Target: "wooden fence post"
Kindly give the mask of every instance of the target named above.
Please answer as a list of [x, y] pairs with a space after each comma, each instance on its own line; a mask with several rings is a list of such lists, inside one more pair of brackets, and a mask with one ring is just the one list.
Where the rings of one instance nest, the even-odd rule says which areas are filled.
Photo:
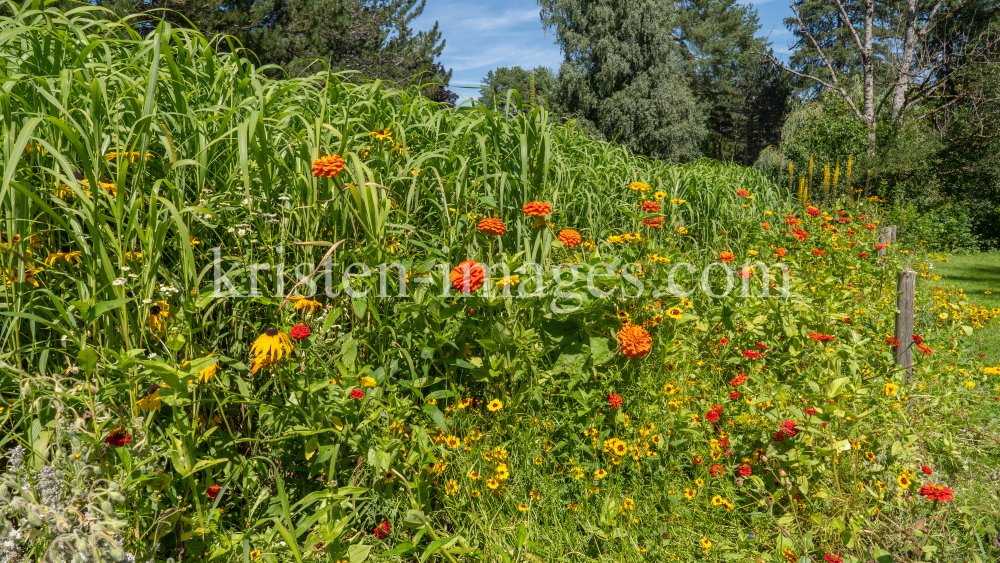
[[890, 228], [890, 241], [892, 245], [896, 245], [897, 235], [897, 227], [896, 225], [892, 225], [888, 228]]
[[895, 321], [895, 339], [899, 342], [895, 356], [895, 364], [907, 371], [907, 380], [912, 372], [912, 353], [915, 303], [915, 271], [906, 268], [898, 274], [897, 289], [897, 311]]

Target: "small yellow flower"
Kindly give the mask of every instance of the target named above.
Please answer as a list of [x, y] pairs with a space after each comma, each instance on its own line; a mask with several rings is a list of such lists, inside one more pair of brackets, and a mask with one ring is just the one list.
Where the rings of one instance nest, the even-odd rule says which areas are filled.
[[661, 200], [665, 198], [667, 194], [662, 191], [658, 191], [654, 193], [653, 197], [657, 200]]
[[594, 478], [598, 480], [602, 479], [607, 476], [607, 472], [606, 471], [602, 469], [598, 469], [594, 474]]
[[373, 378], [369, 376], [365, 376], [361, 378], [360, 383], [362, 387], [367, 387], [369, 388], [377, 386], [377, 381]]
[[489, 403], [488, 403], [487, 407], [490, 412], [494, 412], [498, 411], [503, 408], [503, 403], [498, 399], [494, 399]]

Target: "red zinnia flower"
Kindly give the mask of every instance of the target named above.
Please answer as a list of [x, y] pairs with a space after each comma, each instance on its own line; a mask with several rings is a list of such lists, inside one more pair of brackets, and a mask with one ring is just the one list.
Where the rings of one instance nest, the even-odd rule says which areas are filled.
[[740, 399], [740, 393], [735, 391], [733, 391], [728, 394], [730, 399], [732, 400], [736, 400]]
[[301, 340], [308, 337], [310, 334], [310, 330], [308, 326], [304, 324], [300, 323], [293, 326], [289, 333], [290, 337], [296, 340]]
[[826, 334], [810, 332], [807, 336], [809, 338], [819, 342], [831, 341], [835, 340], [835, 337], [831, 335], [826, 335]]
[[715, 477], [717, 477], [723, 474], [724, 473], [724, 469], [721, 465], [715, 464], [717, 465], [712, 465], [710, 469], [710, 474]]
[[941, 501], [945, 502], [954, 500], [953, 493], [951, 489], [945, 486], [927, 483], [920, 489], [919, 494], [927, 498], [928, 500]]
[[522, 209], [525, 216], [534, 216], [543, 217], [549, 215], [551, 212], [551, 204], [544, 202], [533, 201], [523, 205]]
[[501, 220], [492, 218], [484, 218], [478, 223], [477, 230], [487, 235], [500, 236], [504, 235], [506, 229], [505, 225]]
[[731, 341], [727, 338], [723, 338], [719, 340], [719, 345], [726, 345]]
[[843, 563], [843, 559], [833, 554], [828, 554], [824, 557], [824, 561], [827, 563]]
[[372, 533], [378, 538], [383, 539], [388, 536], [389, 533], [391, 533], [391, 526], [388, 521], [385, 521], [374, 528]]
[[817, 216], [820, 214], [820, 210], [814, 207], [809, 207], [806, 212], [812, 216]]
[[662, 209], [662, 205], [658, 202], [652, 202], [646, 201], [640, 203], [640, 209], [645, 212], [650, 213], [659, 213]]
[[893, 347], [898, 348], [899, 344], [898, 340], [892, 337], [888, 337], [884, 340], [888, 343], [893, 345]]
[[457, 265], [450, 273], [450, 279], [455, 290], [464, 293], [469, 294], [473, 293], [483, 286], [485, 277], [485, 269], [474, 260], [466, 260]]
[[741, 465], [738, 469], [738, 473], [742, 476], [746, 477], [752, 475], [752, 469], [750, 466], [746, 465]]
[[923, 340], [922, 336], [914, 332], [913, 337], [913, 342], [918, 345], [923, 344]]
[[617, 409], [621, 406], [623, 402], [622, 398], [618, 395], [614, 393], [610, 393], [608, 397], [608, 401], [611, 406], [615, 409]]
[[692, 461], [695, 465], [699, 465], [701, 464], [703, 460], [702, 456], [695, 454], [692, 459]]
[[789, 437], [795, 436], [798, 432], [796, 429], [797, 423], [792, 420], [785, 420], [781, 425], [782, 432]]
[[923, 465], [921, 468], [922, 472], [927, 475], [931, 475], [933, 472], [931, 468], [927, 465]]
[[705, 418], [708, 421], [714, 423], [718, 422], [719, 418], [719, 413], [714, 410], [711, 410], [706, 413]]
[[811, 415], [815, 415], [819, 413], [820, 412], [816, 409], [811, 408], [807, 408], [802, 411], [805, 413]]
[[217, 485], [213, 485], [207, 488], [207, 495], [212, 499], [216, 499], [219, 494], [221, 490], [221, 487]]
[[751, 350], [745, 350], [743, 353], [744, 357], [748, 358], [749, 359], [759, 359], [761, 356], [761, 354], [755, 351]]
[[858, 257], [863, 258], [867, 258], [868, 256], [868, 254], [866, 253], [862, 253], [858, 254]]
[[120, 447], [126, 445], [130, 440], [131, 436], [127, 434], [125, 430], [117, 427], [115, 430], [111, 431], [104, 441], [111, 446]]
[[359, 388], [355, 388], [349, 394], [350, 398], [357, 399], [361, 399], [365, 396], [365, 392]]
[[324, 177], [332, 178], [338, 175], [341, 170], [345, 167], [345, 161], [340, 155], [329, 155], [320, 157], [312, 162], [311, 170], [316, 178]]
[[712, 406], [712, 411], [722, 414], [724, 410], [724, 408], [720, 405], [716, 404]]
[[766, 349], [767, 347], [764, 343], [758, 342], [755, 344], [758, 348], [762, 349]]
[[558, 240], [563, 243], [566, 247], [571, 248], [579, 246], [582, 240], [581, 236], [577, 231], [570, 229], [564, 229], [558, 235]]

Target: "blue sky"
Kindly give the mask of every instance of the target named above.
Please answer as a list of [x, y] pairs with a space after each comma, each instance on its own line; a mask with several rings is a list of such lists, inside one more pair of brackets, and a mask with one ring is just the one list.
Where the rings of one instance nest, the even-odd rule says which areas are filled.
[[[502, 66], [529, 68], [546, 65], [557, 72], [562, 58], [553, 33], [547, 33], [541, 26], [538, 6], [534, 0], [428, 0], [423, 14], [413, 22], [414, 29], [429, 29], [436, 20], [447, 44], [440, 58], [445, 67], [453, 69], [452, 87], [463, 99], [478, 96], [478, 90], [463, 87], [476, 87], [489, 70]], [[777, 54], [787, 53], [791, 36], [781, 21], [792, 13], [786, 0], [764, 0], [752, 3], [758, 12], [762, 26], [759, 35], [769, 36]]]

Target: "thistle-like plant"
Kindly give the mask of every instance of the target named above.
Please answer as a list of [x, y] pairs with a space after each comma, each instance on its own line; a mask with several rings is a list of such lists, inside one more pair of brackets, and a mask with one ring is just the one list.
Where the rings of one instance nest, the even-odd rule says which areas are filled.
[[29, 560], [67, 562], [125, 561], [127, 556], [118, 538], [127, 524], [116, 515], [115, 504], [125, 500], [116, 483], [105, 478], [99, 466], [89, 464], [70, 443], [82, 427], [75, 425], [63, 431], [54, 433], [52, 440], [40, 450], [30, 451], [20, 444], [7, 453], [7, 468], [0, 478], [0, 563], [11, 563]]

